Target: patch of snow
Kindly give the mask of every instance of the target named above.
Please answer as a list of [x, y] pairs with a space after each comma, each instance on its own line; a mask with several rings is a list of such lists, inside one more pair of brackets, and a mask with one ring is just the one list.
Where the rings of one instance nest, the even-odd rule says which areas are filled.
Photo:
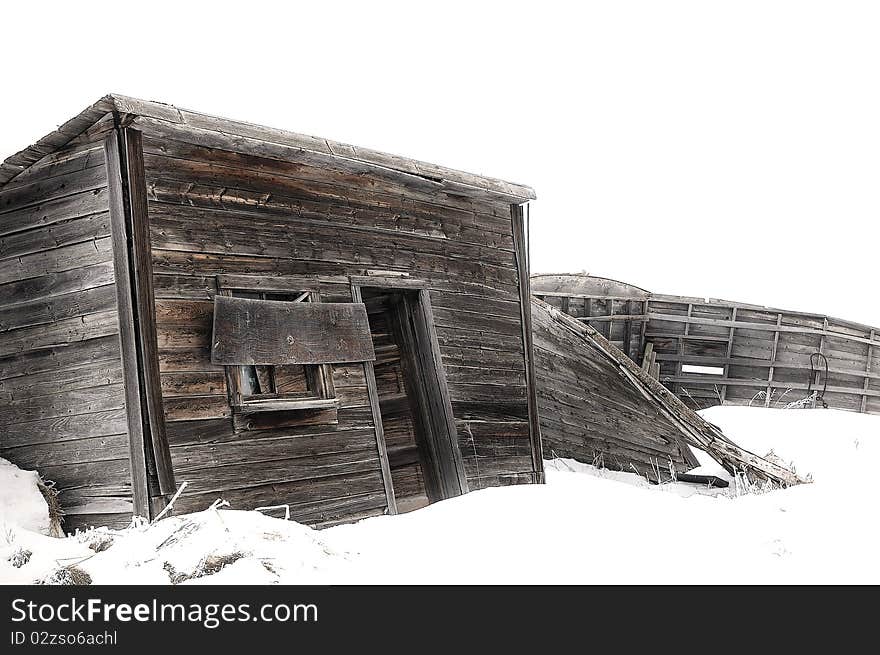
[[0, 458], [0, 516], [0, 530], [5, 530], [4, 525], [12, 525], [45, 535], [50, 535], [50, 518], [47, 504], [38, 486], [39, 476], [37, 472], [23, 470], [3, 458]]

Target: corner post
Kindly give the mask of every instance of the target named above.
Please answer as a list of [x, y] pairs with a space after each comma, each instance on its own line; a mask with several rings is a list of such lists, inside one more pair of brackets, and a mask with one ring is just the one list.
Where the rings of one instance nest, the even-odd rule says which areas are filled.
[[[175, 485], [165, 428], [159, 373], [155, 310], [152, 280], [152, 265], [141, 132], [117, 125], [105, 140], [104, 146], [108, 180], [113, 256], [118, 306], [119, 328], [123, 365], [126, 407], [131, 457], [130, 463], [133, 488], [133, 510], [135, 515], [151, 518], [165, 504], [162, 497], [174, 493]], [[159, 490], [151, 489], [149, 481], [154, 476]]]
[[530, 432], [534, 482], [542, 484], [545, 480], [542, 440], [539, 420], [534, 357], [531, 310], [530, 271], [528, 230], [528, 204], [520, 205], [511, 205], [511, 216], [515, 258], [519, 283], [519, 291], [521, 311], [522, 338], [525, 368]]

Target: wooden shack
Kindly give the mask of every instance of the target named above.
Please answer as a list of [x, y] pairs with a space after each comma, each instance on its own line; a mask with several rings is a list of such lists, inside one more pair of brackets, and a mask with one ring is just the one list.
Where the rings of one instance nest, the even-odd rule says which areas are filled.
[[0, 166], [0, 456], [55, 481], [69, 530], [88, 525], [125, 525], [134, 516], [155, 517], [183, 482], [189, 483], [174, 505], [174, 512], [201, 510], [221, 496], [237, 509], [264, 508], [314, 526], [404, 510], [487, 486], [540, 482], [543, 474], [532, 357], [526, 224], [531, 188], [327, 140], [201, 114], [111, 94]]

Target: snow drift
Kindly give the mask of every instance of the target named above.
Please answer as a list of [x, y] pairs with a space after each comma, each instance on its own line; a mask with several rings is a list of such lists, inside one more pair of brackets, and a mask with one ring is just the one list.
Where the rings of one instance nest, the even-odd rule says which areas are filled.
[[[96, 584], [115, 584], [313, 583], [880, 583], [880, 532], [875, 509], [880, 496], [875, 479], [876, 462], [880, 459], [880, 417], [829, 410], [790, 410], [718, 406], [703, 413], [749, 450], [793, 464], [800, 475], [812, 474], [813, 483], [786, 488], [739, 485], [720, 465], [698, 452], [703, 472], [727, 477], [732, 483], [726, 490], [676, 482], [655, 485], [638, 476], [570, 461], [547, 461], [548, 484], [491, 488], [444, 501], [408, 514], [373, 518], [320, 531], [260, 514], [215, 508], [118, 531], [101, 529], [55, 540], [22, 528], [11, 529], [0, 542], [0, 582], [67, 581], [62, 569], [76, 568]], [[27, 563], [16, 562], [15, 553], [32, 551]]]

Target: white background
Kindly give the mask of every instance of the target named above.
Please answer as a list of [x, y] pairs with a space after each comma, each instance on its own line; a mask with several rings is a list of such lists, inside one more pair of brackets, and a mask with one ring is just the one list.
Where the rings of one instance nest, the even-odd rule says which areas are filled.
[[784, 1], [443, 3], [186, 3], [182, 2], [4, 3], [0, 19], [3, 70], [0, 85], [0, 159], [27, 146], [110, 91], [161, 101], [195, 110], [326, 137], [532, 185], [540, 198], [532, 206], [532, 266], [534, 272], [581, 271], [621, 279], [658, 292], [710, 296], [817, 312], [880, 325], [880, 304], [877, 300], [880, 197], [880, 7], [877, 3]]

